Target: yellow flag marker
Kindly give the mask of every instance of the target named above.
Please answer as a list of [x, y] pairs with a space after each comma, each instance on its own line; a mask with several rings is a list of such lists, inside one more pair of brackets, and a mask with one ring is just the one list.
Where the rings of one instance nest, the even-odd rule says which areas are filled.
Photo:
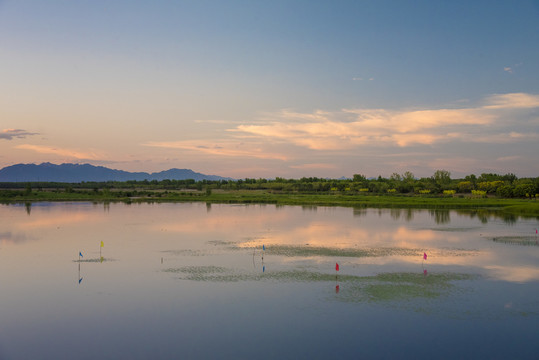
[[101, 243], [100, 247], [104, 247], [104, 243], [102, 240]]

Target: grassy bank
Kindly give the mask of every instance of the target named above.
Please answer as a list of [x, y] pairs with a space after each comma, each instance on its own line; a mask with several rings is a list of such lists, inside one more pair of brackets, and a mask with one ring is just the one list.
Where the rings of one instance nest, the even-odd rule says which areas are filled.
[[486, 209], [499, 211], [527, 217], [539, 217], [539, 201], [523, 199], [482, 198], [461, 196], [381, 195], [371, 195], [361, 194], [355, 195], [335, 194], [275, 193], [267, 191], [254, 190], [202, 191], [166, 191], [162, 190], [133, 192], [120, 190], [106, 191], [44, 191], [18, 192], [12, 192], [0, 191], [0, 203], [26, 202], [59, 201], [91, 201], [104, 202], [111, 201], [134, 202], [189, 202], [230, 203], [243, 204], [256, 203], [286, 205], [367, 207], [382, 208], [450, 209]]

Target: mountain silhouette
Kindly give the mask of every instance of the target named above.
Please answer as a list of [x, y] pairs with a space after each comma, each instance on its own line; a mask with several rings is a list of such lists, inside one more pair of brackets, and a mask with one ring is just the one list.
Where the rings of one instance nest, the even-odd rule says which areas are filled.
[[112, 169], [101, 166], [96, 166], [89, 164], [76, 164], [66, 163], [59, 165], [48, 163], [37, 164], [18, 164], [6, 167], [0, 170], [0, 182], [64, 182], [68, 183], [114, 181], [124, 181], [135, 180], [139, 181], [148, 180], [179, 180], [192, 179], [197, 181], [204, 180], [231, 180], [231, 178], [227, 178], [214, 175], [208, 175], [195, 172], [189, 169], [177, 169], [175, 168], [164, 171], [154, 173], [138, 172], [130, 172]]

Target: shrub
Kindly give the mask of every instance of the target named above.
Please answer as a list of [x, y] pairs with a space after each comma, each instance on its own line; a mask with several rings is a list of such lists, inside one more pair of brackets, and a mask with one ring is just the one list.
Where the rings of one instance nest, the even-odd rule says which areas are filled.
[[472, 195], [479, 197], [486, 197], [486, 191], [480, 190], [472, 190]]

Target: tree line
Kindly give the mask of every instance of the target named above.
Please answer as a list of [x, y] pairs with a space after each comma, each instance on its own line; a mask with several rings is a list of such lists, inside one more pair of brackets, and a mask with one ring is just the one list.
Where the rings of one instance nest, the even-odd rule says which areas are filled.
[[415, 194], [425, 196], [467, 196], [480, 197], [495, 196], [505, 198], [539, 198], [539, 177], [533, 178], [519, 178], [511, 173], [503, 175], [488, 173], [484, 173], [478, 176], [472, 174], [458, 179], [452, 179], [449, 170], [437, 170], [431, 177], [418, 178], [408, 171], [402, 174], [394, 173], [389, 177], [366, 178], [363, 174], [354, 174], [352, 178], [346, 179], [330, 179], [314, 177], [303, 177], [299, 179], [287, 179], [279, 177], [273, 179], [257, 178], [248, 178], [236, 180], [165, 180], [121, 181], [67, 183], [45, 182], [11, 183], [0, 183], [0, 189], [11, 190], [21, 189], [28, 193], [33, 190], [53, 189], [66, 192], [73, 192], [77, 190], [82, 190], [98, 192], [121, 191], [128, 196], [136, 196], [139, 191], [150, 190], [188, 190], [205, 191], [208, 195], [214, 189], [231, 190], [262, 190], [281, 193], [310, 193], [371, 194], [410, 195]]

